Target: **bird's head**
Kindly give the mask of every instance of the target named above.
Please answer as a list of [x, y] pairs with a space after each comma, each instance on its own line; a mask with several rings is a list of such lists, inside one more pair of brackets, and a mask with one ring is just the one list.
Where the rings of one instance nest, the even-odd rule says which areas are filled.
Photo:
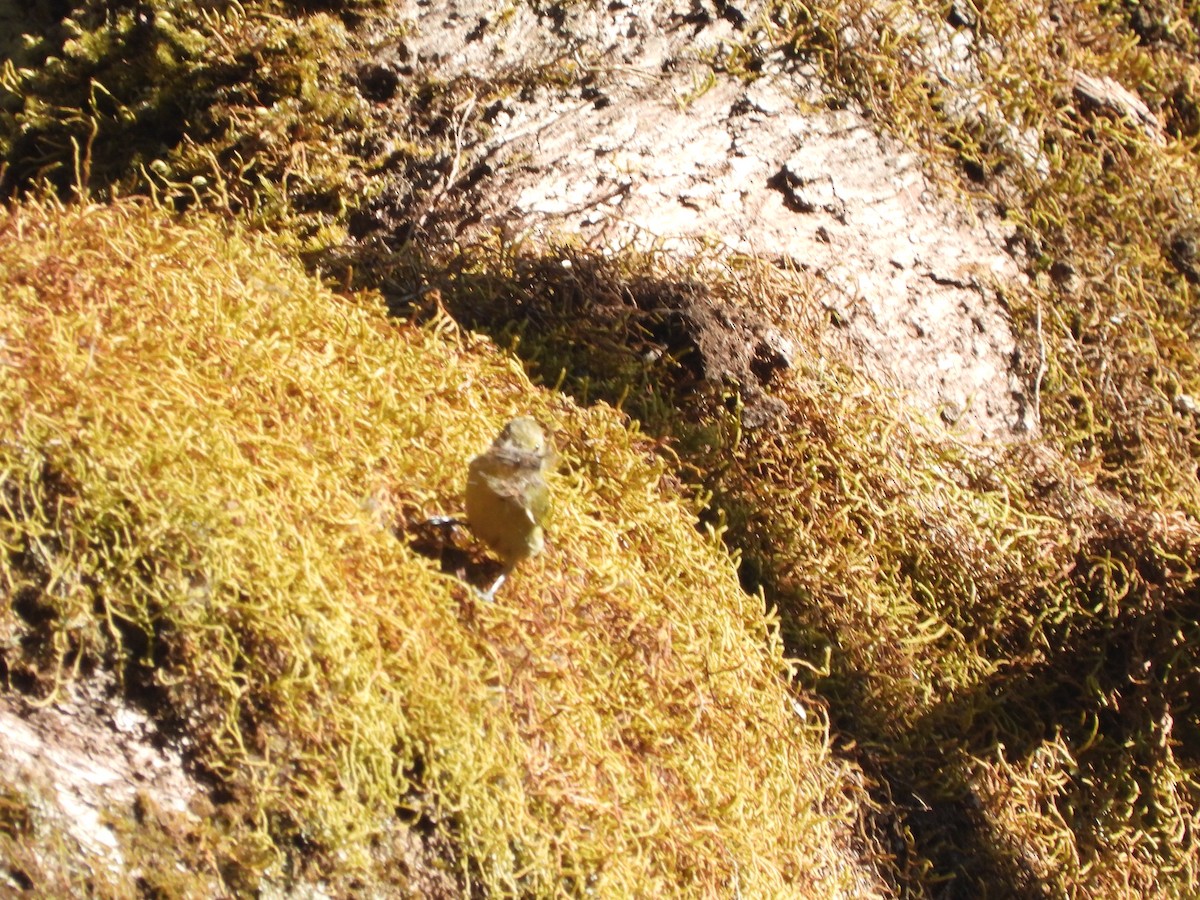
[[544, 458], [551, 454], [544, 429], [537, 421], [529, 417], [518, 417], [508, 422], [497, 437], [494, 443], [495, 449], [528, 454]]

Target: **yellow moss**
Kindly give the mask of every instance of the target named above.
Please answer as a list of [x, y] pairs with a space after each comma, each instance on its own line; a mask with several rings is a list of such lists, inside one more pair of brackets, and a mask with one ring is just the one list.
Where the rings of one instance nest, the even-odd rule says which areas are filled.
[[[457, 313], [513, 334], [515, 347], [568, 393], [621, 401], [649, 427], [674, 436], [679, 469], [699, 473], [716, 509], [707, 514], [729, 526], [724, 538], [742, 555], [742, 579], [763, 588], [794, 654], [806, 661], [798, 676], [829, 701], [837, 743], [879, 780], [876, 820], [903, 846], [889, 875], [903, 891], [954, 878], [966, 890], [1039, 877], [1067, 895], [1092, 878], [1112, 885], [1134, 870], [1139, 886], [1158, 880], [1184, 891], [1197, 877], [1195, 844], [1187, 837], [1200, 797], [1197, 781], [1170, 747], [1194, 745], [1197, 731], [1174, 724], [1195, 719], [1196, 572], [1200, 570], [1200, 531], [1186, 515], [1167, 516], [1097, 488], [1094, 468], [1079, 467], [1038, 442], [971, 448], [947, 439], [942, 427], [921, 421], [892, 393], [824, 355], [811, 283], [764, 263], [726, 257], [675, 264], [660, 255], [599, 257], [577, 248], [558, 248], [539, 256], [484, 246], [465, 249], [438, 278], [447, 302]], [[683, 296], [722, 312], [733, 322], [743, 309], [774, 321], [797, 342], [794, 362], [766, 384], [777, 415], [753, 428], [744, 427], [736, 400], [747, 385], [701, 383], [671, 356], [689, 352], [687, 336], [661, 327]], [[1023, 857], [1030, 845], [1063, 847], [1070, 865], [1032, 865]], [[1024, 761], [1033, 758], [1042, 777], [1033, 791], [1024, 780]], [[1054, 751], [1059, 739], [1079, 750], [1073, 761]], [[1016, 795], [1024, 805], [1011, 816], [1002, 805]], [[515, 323], [501, 311], [520, 308]]]
[[[808, 719], [796, 715], [779, 638], [759, 599], [743, 594], [719, 541], [695, 532], [695, 507], [663, 490], [664, 464], [608, 407], [583, 410], [532, 387], [518, 366], [442, 320], [425, 329], [387, 321], [375, 297], [334, 298], [265, 243], [202, 217], [182, 226], [139, 204], [105, 206], [24, 205], [0, 218], [0, 364], [0, 532], [4, 630], [27, 639], [20, 663], [36, 672], [47, 695], [77, 660], [123, 662], [126, 684], [160, 697], [154, 712], [190, 738], [200, 764], [238, 797], [245, 821], [283, 857], [293, 840], [317, 847], [330, 872], [372, 871], [368, 842], [389, 827], [398, 808], [452, 839], [460, 880], [497, 893], [697, 894], [830, 896], [864, 873], [846, 856], [852, 789], [844, 766], [830, 759], [819, 706], [807, 697]], [[477, 604], [470, 589], [409, 547], [420, 518], [459, 510], [466, 461], [518, 412], [550, 423], [565, 464], [553, 482], [556, 510], [548, 551], [521, 567], [494, 606]]]

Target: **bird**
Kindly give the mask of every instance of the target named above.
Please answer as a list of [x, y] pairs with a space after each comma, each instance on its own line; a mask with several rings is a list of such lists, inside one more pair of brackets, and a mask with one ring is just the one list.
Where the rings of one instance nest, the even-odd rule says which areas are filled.
[[469, 465], [466, 492], [467, 523], [475, 534], [500, 558], [505, 568], [483, 597], [489, 602], [493, 601], [497, 590], [518, 563], [541, 553], [545, 547], [544, 526], [550, 507], [549, 489], [545, 477], [554, 462], [555, 454], [542, 426], [532, 417], [517, 417], [507, 423], [487, 450], [472, 459]]

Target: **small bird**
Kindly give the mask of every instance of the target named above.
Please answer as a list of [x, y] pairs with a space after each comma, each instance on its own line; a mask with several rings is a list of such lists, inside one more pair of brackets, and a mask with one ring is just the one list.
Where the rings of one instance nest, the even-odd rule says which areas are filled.
[[549, 510], [549, 492], [545, 477], [554, 460], [554, 453], [540, 424], [530, 417], [518, 417], [506, 424], [489, 449], [474, 458], [469, 466], [466, 494], [467, 521], [474, 533], [502, 559], [504, 570], [483, 597], [490, 602], [507, 576], [520, 561], [538, 555], [544, 548], [543, 525]]

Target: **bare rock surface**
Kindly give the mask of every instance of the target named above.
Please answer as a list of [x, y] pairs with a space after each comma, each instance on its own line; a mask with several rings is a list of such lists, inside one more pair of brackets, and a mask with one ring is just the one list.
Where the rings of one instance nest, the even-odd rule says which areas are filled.
[[688, 253], [705, 246], [758, 257], [809, 273], [819, 281], [829, 327], [827, 344], [842, 350], [871, 376], [908, 393], [916, 408], [966, 437], [996, 440], [1035, 430], [1035, 412], [1016, 366], [1016, 340], [994, 286], [1021, 281], [1020, 270], [1005, 249], [1006, 231], [991, 213], [939, 192], [916, 158], [857, 112], [821, 103], [821, 85], [800, 67], [766, 54], [755, 81], [713, 74], [706, 57], [721, 58], [734, 43], [752, 43], [756, 8], [673, 0], [638, 0], [540, 15], [523, 5], [502, 17], [481, 0], [409, 3], [412, 30], [403, 38], [419, 64], [443, 79], [565, 67], [586, 76], [560, 88], [554, 78], [483, 110], [464, 106], [462, 116], [479, 116], [488, 126], [482, 145], [461, 148], [460, 172], [483, 163], [489, 175], [479, 188], [481, 225], [536, 244], [572, 236], [603, 252], [631, 245]]
[[57, 829], [70, 836], [84, 855], [115, 872], [126, 868], [120, 835], [111, 827], [111, 820], [128, 818], [139, 797], [172, 814], [190, 818], [189, 805], [202, 791], [186, 773], [179, 752], [164, 745], [153, 722], [141, 711], [107, 695], [102, 679], [71, 682], [63, 686], [57, 702], [44, 708], [30, 707], [18, 694], [0, 693], [0, 775], [7, 783], [25, 785], [31, 797], [38, 798], [38, 814]]

